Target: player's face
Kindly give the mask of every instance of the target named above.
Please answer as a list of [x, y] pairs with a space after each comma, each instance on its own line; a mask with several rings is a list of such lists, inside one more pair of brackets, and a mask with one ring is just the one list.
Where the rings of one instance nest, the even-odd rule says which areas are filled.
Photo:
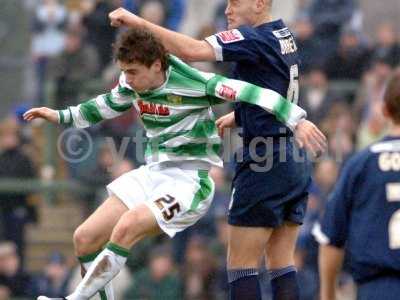
[[255, 2], [258, 0], [227, 0], [227, 6], [225, 12], [227, 19], [228, 25], [228, 29], [233, 29], [238, 27], [242, 25], [248, 25], [253, 26], [255, 22], [255, 17], [256, 19], [254, 8], [255, 10]]
[[163, 72], [162, 70], [160, 61], [156, 61], [149, 67], [143, 64], [139, 63], [126, 63], [120, 61], [119, 64], [121, 71], [125, 73], [126, 78], [126, 82], [136, 91], [140, 93], [149, 90], [156, 88], [160, 82], [163, 76]]

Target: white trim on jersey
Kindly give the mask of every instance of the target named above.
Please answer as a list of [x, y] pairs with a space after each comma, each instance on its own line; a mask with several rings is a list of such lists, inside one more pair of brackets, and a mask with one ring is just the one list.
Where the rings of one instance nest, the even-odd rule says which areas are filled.
[[281, 39], [286, 38], [291, 36], [291, 33], [287, 27], [284, 28], [279, 30], [276, 30], [272, 32], [276, 38]]
[[376, 153], [385, 152], [389, 152], [400, 151], [400, 140], [390, 140], [392, 141], [387, 141], [379, 143], [376, 144], [371, 146], [371, 152]]
[[312, 229], [312, 234], [317, 242], [321, 245], [328, 245], [330, 244], [330, 240], [328, 236], [324, 233], [322, 231], [321, 226], [319, 223], [315, 223]]
[[213, 47], [216, 59], [216, 61], [223, 61], [223, 55], [222, 48], [219, 44], [216, 36], [214, 35], [207, 37], [205, 40]]

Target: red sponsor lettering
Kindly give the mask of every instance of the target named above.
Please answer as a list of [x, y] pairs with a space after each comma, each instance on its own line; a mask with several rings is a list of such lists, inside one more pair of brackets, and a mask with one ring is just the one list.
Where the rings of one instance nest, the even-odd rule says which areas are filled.
[[170, 114], [169, 108], [162, 105], [158, 105], [154, 103], [146, 103], [142, 100], [138, 100], [137, 102], [139, 107], [140, 113], [140, 115], [146, 114], [164, 116], [169, 116]]
[[218, 94], [223, 98], [229, 100], [236, 100], [237, 91], [230, 87], [222, 84], [219, 88], [218, 90]]
[[231, 30], [218, 33], [217, 35], [221, 40], [224, 43], [229, 43], [242, 40], [244, 39], [243, 35], [238, 30], [234, 29], [235, 30]]

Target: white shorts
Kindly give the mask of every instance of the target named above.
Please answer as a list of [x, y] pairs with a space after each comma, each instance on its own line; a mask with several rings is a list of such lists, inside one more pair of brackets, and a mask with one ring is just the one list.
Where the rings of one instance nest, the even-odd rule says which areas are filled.
[[186, 165], [166, 164], [161, 163], [157, 164], [144, 166], [124, 174], [109, 184], [107, 188], [109, 195], [114, 195], [120, 199], [130, 210], [139, 204], [144, 203], [151, 209], [161, 229], [172, 238], [177, 233], [196, 223], [208, 210], [211, 204], [214, 194], [215, 187], [212, 179], [208, 175], [208, 171], [206, 168], [202, 170], [195, 169]]

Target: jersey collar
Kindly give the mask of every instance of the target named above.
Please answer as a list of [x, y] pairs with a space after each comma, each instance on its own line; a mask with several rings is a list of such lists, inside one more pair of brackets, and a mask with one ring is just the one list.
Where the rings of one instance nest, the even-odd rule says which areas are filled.
[[157, 88], [143, 92], [137, 94], [140, 96], [145, 96], [150, 94], [159, 92], [164, 89], [167, 85], [171, 72], [172, 67], [170, 66], [169, 66], [165, 73], [166, 77], [164, 78], [166, 78], [163, 84]]

